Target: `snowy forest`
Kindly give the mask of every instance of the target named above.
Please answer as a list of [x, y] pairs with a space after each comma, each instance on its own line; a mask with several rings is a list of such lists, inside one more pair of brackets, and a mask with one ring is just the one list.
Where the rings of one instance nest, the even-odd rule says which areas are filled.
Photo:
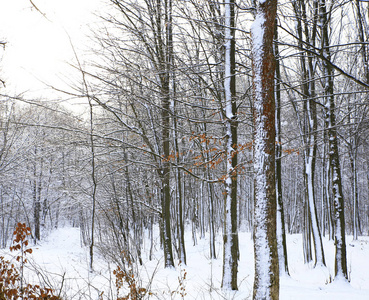
[[[338, 290], [351, 282], [356, 290], [349, 290], [342, 299], [363, 299], [369, 296], [369, 290], [354, 286], [355, 268], [365, 268], [364, 261], [353, 265], [351, 251], [363, 249], [369, 254], [369, 24], [369, 2], [362, 0], [279, 0], [128, 0], [104, 0], [107, 10], [96, 15], [101, 25], [90, 34], [89, 54], [74, 49], [75, 59], [67, 64], [73, 72], [67, 87], [51, 86], [59, 98], [29, 98], [22, 93], [10, 94], [4, 91], [7, 82], [0, 70], [0, 247], [6, 251], [13, 243], [13, 233], [18, 223], [27, 224], [25, 232], [34, 251], [59, 229], [78, 230], [76, 247], [85, 250], [87, 274], [101, 274], [101, 265], [110, 266], [104, 277], [118, 290], [102, 293], [103, 288], [72, 295], [65, 292], [67, 277], [53, 281], [51, 273], [39, 271], [42, 284], [60, 291], [58, 298], [37, 297], [44, 299], [304, 299], [287, 281], [296, 271], [295, 256], [311, 277], [317, 276], [314, 270], [325, 270], [321, 285], [328, 286], [339, 282]], [[190, 264], [199, 264], [206, 260], [204, 267], [216, 269], [207, 283], [196, 291], [190, 289]], [[157, 271], [160, 278], [173, 277], [179, 287], [176, 292], [157, 292], [153, 287]], [[317, 294], [306, 293], [306, 299], [341, 299], [326, 293], [317, 298]], [[30, 1], [36, 16], [45, 17], [37, 1]], [[0, 274], [0, 296], [5, 288], [4, 273]], [[204, 257], [195, 259], [195, 247], [201, 247]], [[6, 37], [1, 37], [2, 52], [7, 52]]]

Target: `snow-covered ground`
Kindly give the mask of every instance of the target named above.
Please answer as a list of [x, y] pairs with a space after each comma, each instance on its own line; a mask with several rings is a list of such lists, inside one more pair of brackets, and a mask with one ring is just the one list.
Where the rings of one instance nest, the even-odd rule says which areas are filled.
[[[252, 299], [252, 291], [254, 267], [253, 262], [253, 247], [250, 233], [240, 233], [240, 255], [238, 280], [239, 284], [239, 292], [222, 291], [220, 287], [222, 271], [222, 252], [221, 237], [218, 238], [218, 259], [209, 260], [209, 248], [207, 239], [198, 239], [198, 244], [194, 247], [190, 235], [187, 236], [187, 266], [179, 265], [174, 269], [163, 269], [162, 251], [157, 247], [155, 254], [155, 259], [151, 261], [143, 254], [144, 265], [136, 271], [142, 287], [150, 287], [152, 294], [151, 299]], [[38, 269], [38, 278], [42, 281], [46, 281], [57, 290], [61, 289], [65, 299], [99, 299], [99, 295], [103, 292], [103, 299], [113, 299], [116, 292], [114, 285], [115, 279], [111, 272], [116, 268], [114, 264], [104, 261], [102, 255], [96, 254], [94, 272], [89, 272], [88, 263], [88, 249], [80, 246], [80, 231], [76, 228], [65, 227], [56, 230], [38, 245], [33, 247], [34, 251], [29, 258], [32, 270]], [[327, 264], [327, 268], [320, 267], [314, 268], [303, 263], [301, 235], [289, 235], [288, 240], [288, 252], [289, 266], [291, 277], [281, 277], [280, 300], [295, 299], [303, 300], [322, 299], [326, 300], [369, 299], [369, 237], [360, 237], [358, 241], [353, 242], [351, 236], [347, 236], [348, 263], [350, 283], [332, 281], [334, 266], [334, 243], [324, 237], [324, 246]], [[29, 271], [26, 276], [35, 276]]]

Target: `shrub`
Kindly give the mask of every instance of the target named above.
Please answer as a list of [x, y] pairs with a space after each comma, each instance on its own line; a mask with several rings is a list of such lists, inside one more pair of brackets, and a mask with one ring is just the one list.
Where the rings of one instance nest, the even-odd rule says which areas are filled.
[[0, 258], [0, 300], [10, 300], [23, 299], [27, 300], [32, 299], [39, 299], [60, 300], [60, 296], [55, 296], [53, 290], [49, 288], [31, 284], [25, 282], [23, 273], [25, 264], [27, 264], [27, 255], [31, 254], [33, 250], [28, 247], [28, 241], [27, 237], [31, 234], [31, 229], [23, 223], [18, 223], [16, 228], [13, 234], [14, 236], [12, 244], [9, 248], [11, 252], [18, 252], [15, 257], [15, 262], [7, 261], [2, 255]]

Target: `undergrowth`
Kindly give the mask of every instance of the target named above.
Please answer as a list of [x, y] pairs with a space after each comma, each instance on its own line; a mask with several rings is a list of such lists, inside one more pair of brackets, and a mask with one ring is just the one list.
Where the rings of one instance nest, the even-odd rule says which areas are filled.
[[[31, 235], [31, 229], [23, 223], [18, 223], [14, 232], [12, 244], [9, 248], [12, 258], [8, 260], [4, 256], [0, 256], [0, 300], [19, 300], [17, 299], [28, 300], [32, 299], [41, 300], [62, 300], [61, 295], [61, 290], [57, 296], [54, 289], [36, 284], [32, 284], [27, 281], [24, 275], [24, 271], [28, 263], [28, 257], [32, 254], [33, 250], [29, 245], [28, 237]], [[139, 273], [134, 267], [134, 263], [129, 259], [129, 255], [125, 255], [125, 264], [121, 267], [118, 266], [113, 272], [115, 279], [116, 296], [113, 297], [117, 300], [140, 300], [152, 298], [161, 299], [163, 297], [166, 299], [184, 299], [186, 295], [186, 281], [187, 271], [181, 268], [181, 263], [179, 263], [180, 271], [178, 278], [178, 287], [174, 290], [170, 289], [153, 292], [150, 287], [153, 277], [147, 286], [143, 288]], [[101, 300], [105, 299], [103, 291], [97, 299]]]
[[39, 286], [41, 285], [26, 283], [24, 276], [24, 270], [25, 266], [28, 262], [27, 258], [27, 254], [31, 254], [33, 250], [27, 246], [29, 243], [27, 238], [31, 233], [31, 229], [23, 223], [18, 223], [14, 232], [12, 246], [9, 247], [10, 251], [15, 254], [14, 260], [7, 260], [2, 256], [0, 256], [0, 300], [13, 300], [20, 299], [24, 300], [33, 299], [37, 299], [62, 300], [59, 296], [54, 295], [54, 291], [50, 288]]
[[181, 261], [179, 264], [180, 269], [180, 273], [178, 277], [178, 287], [174, 290], [169, 289], [158, 292], [150, 291], [150, 284], [147, 288], [142, 287], [142, 283], [139, 279], [139, 274], [136, 272], [134, 270], [132, 261], [125, 255], [126, 263], [124, 269], [118, 266], [113, 272], [115, 279], [115, 285], [117, 293], [117, 300], [139, 300], [148, 299], [152, 297], [157, 299], [161, 299], [161, 297], [165, 297], [165, 299], [178, 299], [179, 296], [181, 299], [185, 299], [186, 293], [186, 280], [187, 274], [186, 270], [181, 268]]

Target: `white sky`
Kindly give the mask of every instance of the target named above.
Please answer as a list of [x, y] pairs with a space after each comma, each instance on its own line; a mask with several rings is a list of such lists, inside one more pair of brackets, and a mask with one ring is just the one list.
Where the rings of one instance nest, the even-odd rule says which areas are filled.
[[[73, 61], [74, 57], [68, 34], [71, 38], [74, 45], [82, 55], [83, 49], [88, 49], [89, 40], [87, 35], [91, 33], [89, 29], [101, 21], [93, 13], [104, 8], [102, 0], [33, 0], [34, 4], [46, 15], [47, 19], [34, 9], [29, 0], [0, 0], [0, 40], [8, 42], [4, 50], [0, 49], [1, 56], [0, 67], [0, 78], [6, 81], [6, 91], [12, 95], [25, 92], [28, 97], [47, 97], [51, 95], [50, 91], [42, 82], [59, 87], [65, 87], [64, 81], [68, 81], [71, 68], [66, 64]], [[1, 87], [0, 92], [5, 90]]]

